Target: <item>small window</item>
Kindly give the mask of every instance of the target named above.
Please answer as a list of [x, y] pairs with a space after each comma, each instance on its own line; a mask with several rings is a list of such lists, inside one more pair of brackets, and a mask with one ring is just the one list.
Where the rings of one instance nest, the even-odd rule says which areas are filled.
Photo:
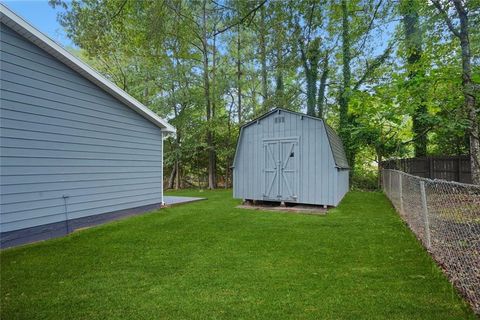
[[285, 122], [285, 118], [282, 116], [278, 116], [280, 117], [275, 117], [274, 122], [277, 123], [283, 123]]

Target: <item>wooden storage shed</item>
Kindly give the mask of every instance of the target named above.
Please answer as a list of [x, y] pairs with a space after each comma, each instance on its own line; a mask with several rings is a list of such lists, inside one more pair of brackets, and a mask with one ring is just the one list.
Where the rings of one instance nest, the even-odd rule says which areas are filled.
[[75, 228], [150, 209], [163, 203], [162, 174], [163, 138], [176, 130], [168, 123], [33, 27], [0, 3], [0, 86], [0, 229], [1, 246], [5, 247], [64, 234]]
[[342, 142], [336, 133], [321, 119], [299, 113], [277, 108], [242, 126], [237, 145], [233, 168], [233, 189], [234, 197], [246, 200], [256, 200], [334, 206], [338, 204], [349, 189], [349, 168]]

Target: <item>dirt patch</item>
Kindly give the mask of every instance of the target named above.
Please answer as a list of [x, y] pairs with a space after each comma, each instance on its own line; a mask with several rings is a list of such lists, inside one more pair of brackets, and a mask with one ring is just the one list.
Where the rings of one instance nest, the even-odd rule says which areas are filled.
[[291, 204], [284, 206], [278, 204], [264, 203], [258, 203], [254, 204], [247, 203], [237, 206], [237, 208], [254, 210], [273, 211], [287, 213], [298, 214], [321, 215], [326, 215], [329, 208], [323, 208], [323, 206], [308, 205], [298, 204], [293, 205]]

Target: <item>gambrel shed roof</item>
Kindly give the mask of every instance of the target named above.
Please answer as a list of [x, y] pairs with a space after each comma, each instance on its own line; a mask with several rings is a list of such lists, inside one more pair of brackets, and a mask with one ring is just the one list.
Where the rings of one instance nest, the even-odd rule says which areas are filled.
[[336, 167], [343, 169], [349, 169], [348, 161], [346, 155], [341, 138], [337, 134], [324, 120], [320, 118], [307, 115], [297, 112], [280, 108], [275, 108], [270, 111], [251, 121], [243, 125], [242, 128], [244, 128], [260, 120], [269, 116], [274, 113], [279, 112], [284, 112], [306, 117], [320, 121], [324, 123], [326, 130], [327, 136], [335, 163]]
[[327, 136], [330, 143], [330, 145], [336, 166], [340, 168], [348, 169], [349, 167], [345, 151], [343, 145], [343, 144], [340, 138], [336, 133], [329, 125], [325, 123], [325, 127], [327, 132]]

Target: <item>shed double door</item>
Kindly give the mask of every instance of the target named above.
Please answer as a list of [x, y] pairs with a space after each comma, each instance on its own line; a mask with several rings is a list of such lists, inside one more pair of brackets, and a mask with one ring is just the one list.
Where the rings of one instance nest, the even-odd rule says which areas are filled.
[[263, 170], [264, 178], [264, 191], [263, 196], [264, 200], [296, 202], [298, 198], [299, 176], [299, 147], [298, 138], [285, 138], [283, 139], [266, 139], [263, 141], [264, 157], [264, 166]]

